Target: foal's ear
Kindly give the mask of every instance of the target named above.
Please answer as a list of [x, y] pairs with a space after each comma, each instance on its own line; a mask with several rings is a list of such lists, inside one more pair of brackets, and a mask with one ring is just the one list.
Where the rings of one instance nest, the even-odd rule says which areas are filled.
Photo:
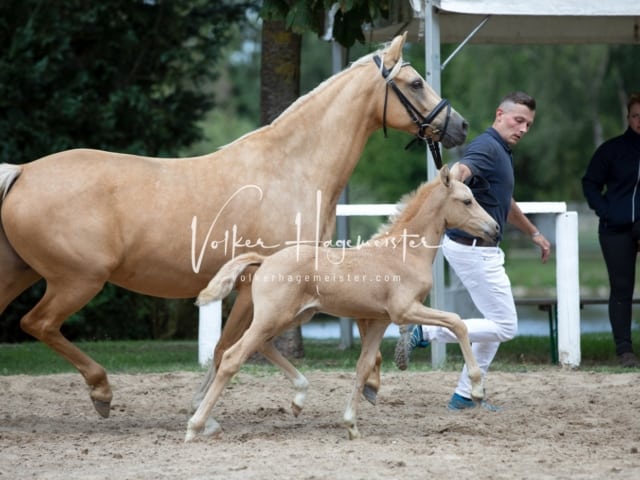
[[445, 164], [440, 170], [440, 177], [441, 181], [447, 188], [450, 187], [451, 183], [451, 177], [448, 165]]
[[406, 31], [401, 35], [396, 36], [392, 41], [385, 55], [384, 54], [385, 66], [386, 68], [391, 69], [402, 57], [402, 51], [407, 37], [407, 33]]

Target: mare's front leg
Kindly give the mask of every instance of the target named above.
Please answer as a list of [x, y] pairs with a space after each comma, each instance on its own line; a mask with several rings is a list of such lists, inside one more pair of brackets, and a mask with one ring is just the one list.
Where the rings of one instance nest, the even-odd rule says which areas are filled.
[[361, 436], [357, 426], [357, 412], [359, 399], [362, 394], [366, 379], [374, 367], [381, 342], [385, 331], [389, 323], [384, 321], [369, 321], [366, 338], [362, 338], [361, 353], [356, 366], [356, 376], [351, 394], [348, 400], [346, 409], [343, 417], [344, 423], [348, 431], [349, 439], [357, 439]]
[[[377, 400], [377, 394], [379, 390], [381, 382], [380, 376], [381, 372], [382, 355], [378, 349], [376, 356], [375, 364], [368, 376], [363, 391], [363, 397], [373, 405], [375, 405]], [[361, 339], [364, 339], [367, 335], [370, 323], [376, 320], [364, 319], [356, 319], [356, 321], [359, 331]]]
[[253, 313], [253, 307], [250, 284], [246, 281], [239, 284], [236, 299], [221, 334], [221, 336], [214, 350], [214, 356], [206, 375], [198, 388], [192, 397], [191, 406], [191, 412], [194, 413], [202, 401], [206, 393], [210, 388], [216, 375], [216, 370], [225, 351], [231, 346], [236, 343], [250, 325]]
[[479, 400], [483, 398], [484, 394], [482, 383], [482, 374], [480, 369], [472, 352], [471, 346], [466, 325], [457, 314], [450, 312], [446, 312], [428, 307], [418, 302], [414, 302], [403, 315], [391, 319], [398, 324], [409, 324], [432, 325], [445, 327], [452, 331], [458, 340], [468, 371], [472, 386], [472, 390], [471, 394], [474, 399]]

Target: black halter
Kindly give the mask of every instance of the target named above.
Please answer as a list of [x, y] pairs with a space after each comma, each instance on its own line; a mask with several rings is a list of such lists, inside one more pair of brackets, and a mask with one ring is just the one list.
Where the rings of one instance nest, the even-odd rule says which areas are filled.
[[[410, 148], [415, 142], [421, 140], [427, 142], [437, 168], [439, 169], [443, 166], [439, 147], [437, 144], [445, 134], [449, 122], [451, 111], [451, 105], [448, 100], [442, 99], [430, 113], [426, 117], [411, 103], [392, 79], [388, 79], [390, 72], [383, 64], [381, 59], [378, 55], [374, 55], [373, 60], [380, 70], [383, 78], [387, 80], [387, 87], [385, 91], [385, 95], [383, 115], [383, 129], [385, 136], [387, 136], [386, 119], [388, 92], [389, 86], [391, 87], [413, 121], [418, 127], [418, 132], [415, 137], [404, 149]], [[447, 110], [444, 127], [440, 130], [431, 125], [435, 118], [445, 107]], [[434, 135], [438, 135], [438, 142], [433, 140]]]

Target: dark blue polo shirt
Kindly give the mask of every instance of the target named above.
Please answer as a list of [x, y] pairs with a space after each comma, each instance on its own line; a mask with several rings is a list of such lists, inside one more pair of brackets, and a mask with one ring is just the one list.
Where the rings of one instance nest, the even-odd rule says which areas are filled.
[[[494, 128], [491, 127], [470, 142], [460, 162], [468, 167], [473, 175], [478, 175], [485, 179], [489, 185], [488, 191], [475, 194], [477, 201], [496, 221], [500, 227], [500, 240], [502, 235], [513, 196], [515, 180], [514, 175], [512, 153], [510, 146], [502, 139]], [[452, 238], [463, 237], [472, 238], [467, 233], [457, 229], [450, 229], [445, 233]]]

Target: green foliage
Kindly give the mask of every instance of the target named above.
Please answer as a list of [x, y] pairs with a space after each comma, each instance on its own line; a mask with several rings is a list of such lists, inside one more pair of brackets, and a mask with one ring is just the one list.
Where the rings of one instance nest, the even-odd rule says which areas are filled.
[[350, 47], [357, 41], [361, 43], [365, 43], [365, 38], [362, 28], [365, 24], [372, 24], [376, 19], [388, 17], [389, 9], [389, 0], [342, 0], [337, 2], [333, 0], [314, 1], [302, 0], [264, 0], [261, 17], [268, 20], [283, 20], [287, 29], [299, 34], [307, 32], [313, 32], [320, 36], [325, 34], [325, 13], [331, 11], [335, 3], [338, 7], [333, 14], [333, 38], [343, 46]]
[[88, 147], [155, 155], [170, 155], [201, 136], [195, 123], [212, 107], [212, 100], [203, 87], [212, 80], [213, 66], [230, 34], [230, 24], [243, 18], [247, 6], [239, 3], [180, 0], [169, 2], [151, 2], [122, 0], [96, 3], [77, 0], [62, 2], [43, 2], [34, 0], [0, 2], [0, 135], [3, 139], [0, 160], [21, 164], [49, 153], [74, 147]]

